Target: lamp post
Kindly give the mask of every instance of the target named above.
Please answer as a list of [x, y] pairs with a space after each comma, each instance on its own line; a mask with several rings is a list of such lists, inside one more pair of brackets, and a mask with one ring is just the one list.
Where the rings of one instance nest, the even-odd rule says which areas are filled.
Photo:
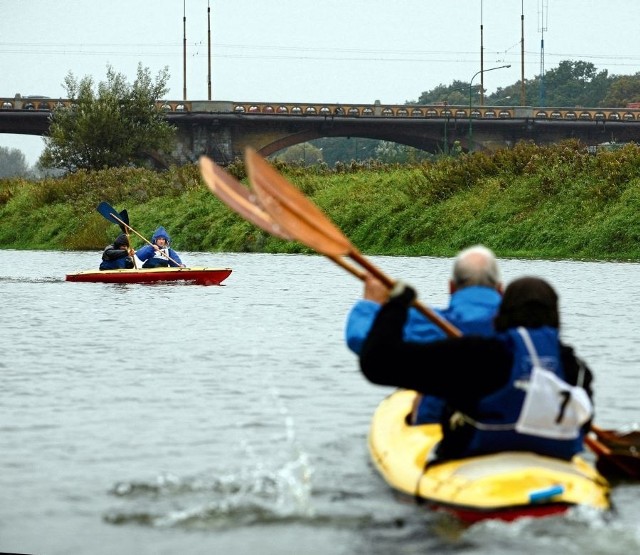
[[209, 0], [208, 0], [207, 5], [207, 13], [208, 35], [208, 100], [211, 100], [211, 36], [210, 13], [210, 9]]
[[448, 123], [449, 119], [448, 108], [448, 103], [445, 99], [444, 106], [444, 114], [445, 118], [444, 127], [444, 153], [447, 157], [449, 155], [448, 136]]
[[186, 0], [183, 0], [183, 100], [187, 100], [186, 62], [186, 52], [187, 48], [186, 33]]
[[470, 81], [469, 88], [469, 140], [468, 151], [471, 152], [473, 148], [472, 147], [472, 91], [472, 87], [473, 81], [475, 77], [486, 72], [492, 71], [505, 68], [509, 68], [512, 66], [509, 64], [490, 68], [485, 70], [481, 69], [473, 75]]
[[[450, 115], [449, 114], [449, 102], [447, 97], [444, 101], [444, 116], [445, 120], [444, 125], [444, 139], [443, 150], [445, 155], [449, 155], [448, 134], [448, 124]], [[448, 89], [447, 94], [449, 95], [454, 92], [462, 91], [466, 91], [466, 87], [459, 87], [461, 88]]]

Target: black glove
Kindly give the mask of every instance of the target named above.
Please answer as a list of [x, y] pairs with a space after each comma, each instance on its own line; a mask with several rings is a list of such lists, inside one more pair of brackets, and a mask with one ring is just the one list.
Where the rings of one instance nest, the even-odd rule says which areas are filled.
[[398, 302], [405, 306], [410, 306], [417, 297], [417, 292], [409, 285], [402, 281], [397, 281], [391, 291], [389, 297], [390, 301]]

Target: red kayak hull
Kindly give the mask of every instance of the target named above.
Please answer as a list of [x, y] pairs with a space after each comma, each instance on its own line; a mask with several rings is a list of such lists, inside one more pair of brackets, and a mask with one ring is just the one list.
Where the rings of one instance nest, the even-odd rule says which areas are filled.
[[195, 267], [187, 268], [169, 267], [167, 268], [129, 269], [107, 270], [90, 270], [67, 274], [66, 281], [77, 282], [122, 283], [146, 283], [169, 282], [182, 282], [186, 284], [209, 285], [220, 285], [233, 271], [229, 268], [213, 268]]

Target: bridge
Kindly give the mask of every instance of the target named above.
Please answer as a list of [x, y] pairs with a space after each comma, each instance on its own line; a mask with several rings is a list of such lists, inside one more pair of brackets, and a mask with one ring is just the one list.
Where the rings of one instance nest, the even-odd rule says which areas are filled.
[[[578, 139], [590, 147], [605, 142], [623, 142], [640, 141], [640, 109], [622, 108], [550, 108], [495, 106], [411, 105], [361, 104], [329, 104], [210, 101], [160, 101], [158, 107], [178, 130], [179, 145], [173, 155], [180, 161], [195, 161], [202, 154], [207, 154], [222, 166], [243, 155], [246, 146], [251, 146], [266, 156], [292, 145], [324, 137], [353, 137], [376, 139], [400, 143], [433, 153], [447, 151], [457, 142], [466, 151], [506, 149], [522, 139], [539, 144], [548, 144], [571, 138]], [[38, 97], [0, 98], [0, 133], [47, 135], [50, 113], [58, 106], [71, 104], [69, 100]]]

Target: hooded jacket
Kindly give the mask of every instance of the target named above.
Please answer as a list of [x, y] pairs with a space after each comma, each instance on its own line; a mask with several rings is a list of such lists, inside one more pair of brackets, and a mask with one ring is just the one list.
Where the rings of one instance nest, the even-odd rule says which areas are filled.
[[176, 267], [183, 263], [179, 256], [169, 245], [171, 240], [169, 235], [163, 226], [159, 226], [154, 232], [151, 238], [151, 242], [155, 245], [158, 238], [164, 238], [167, 243], [166, 247], [157, 252], [152, 245], [146, 245], [140, 248], [136, 253], [137, 257], [146, 264], [142, 267], [157, 266], [167, 266]]

